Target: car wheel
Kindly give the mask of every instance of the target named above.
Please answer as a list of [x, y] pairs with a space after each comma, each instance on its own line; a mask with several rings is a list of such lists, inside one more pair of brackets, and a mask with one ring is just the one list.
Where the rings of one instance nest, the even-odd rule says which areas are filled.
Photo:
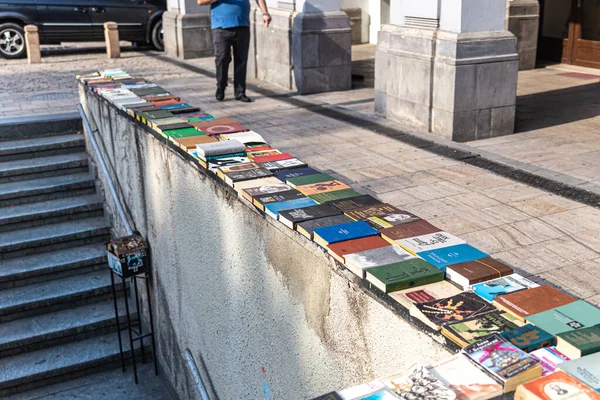
[[25, 57], [26, 53], [25, 36], [23, 28], [19, 24], [13, 23], [2, 23], [0, 26], [0, 55], [5, 58], [12, 59]]
[[162, 20], [158, 20], [154, 25], [152, 29], [151, 36], [151, 43], [156, 50], [162, 51], [164, 50], [163, 31], [163, 27]]

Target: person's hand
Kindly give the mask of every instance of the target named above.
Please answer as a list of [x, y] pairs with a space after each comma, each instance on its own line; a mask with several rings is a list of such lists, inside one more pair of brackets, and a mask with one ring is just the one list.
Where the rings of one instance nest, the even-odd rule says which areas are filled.
[[197, 0], [198, 5], [202, 6], [203, 5], [210, 5], [216, 2], [218, 0]]
[[269, 27], [270, 23], [272, 19], [270, 15], [271, 14], [265, 13], [264, 12], [262, 16], [263, 20], [263, 24], [267, 27]]

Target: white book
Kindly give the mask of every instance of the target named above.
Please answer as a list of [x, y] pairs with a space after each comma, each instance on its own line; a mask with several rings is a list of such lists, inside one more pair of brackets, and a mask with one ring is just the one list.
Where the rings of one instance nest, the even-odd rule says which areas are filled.
[[240, 142], [236, 140], [230, 140], [226, 141], [216, 142], [200, 144], [196, 145], [196, 149], [199, 157], [202, 159], [206, 159], [206, 157], [229, 154], [241, 153], [246, 151], [245, 145]]
[[428, 251], [461, 244], [466, 244], [466, 241], [446, 232], [437, 232], [433, 233], [410, 238], [398, 240], [397, 243], [414, 254], [421, 252]]
[[359, 399], [365, 396], [373, 394], [381, 390], [386, 388], [385, 384], [377, 379], [373, 381], [338, 391], [338, 394], [345, 400], [354, 400]]
[[266, 143], [263, 137], [259, 134], [253, 131], [247, 131], [243, 132], [228, 134], [224, 134], [220, 136], [225, 139], [230, 140], [234, 139], [244, 144], [253, 143]]
[[392, 264], [416, 258], [416, 257], [400, 247], [396, 245], [391, 245], [356, 253], [350, 254], [344, 256], [345, 263], [348, 268], [357, 275], [362, 278], [365, 278], [365, 269]]
[[503, 387], [491, 377], [476, 366], [462, 354], [458, 354], [431, 367], [430, 372], [453, 391], [460, 400], [485, 400], [494, 398], [503, 394]]
[[542, 348], [534, 351], [529, 354], [539, 361], [542, 368], [542, 376], [548, 375], [556, 371], [559, 364], [569, 360], [570, 359], [558, 351], [555, 347], [551, 347], [547, 348]]

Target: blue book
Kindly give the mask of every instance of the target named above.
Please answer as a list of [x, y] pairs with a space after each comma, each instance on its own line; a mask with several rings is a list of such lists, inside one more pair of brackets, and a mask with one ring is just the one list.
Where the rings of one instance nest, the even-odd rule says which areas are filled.
[[186, 103], [181, 103], [183, 104], [172, 104], [160, 106], [158, 107], [164, 110], [175, 110], [184, 108], [188, 108], [192, 107], [190, 105]]
[[355, 239], [378, 235], [380, 233], [364, 221], [357, 221], [348, 223], [324, 227], [314, 229], [313, 236], [313, 240], [324, 248], [329, 244]]
[[318, 174], [322, 172], [309, 167], [303, 167], [301, 168], [297, 168], [285, 170], [275, 171], [273, 175], [283, 182], [286, 182], [288, 178], [293, 178], [308, 175]]
[[539, 349], [556, 345], [556, 338], [547, 332], [531, 324], [526, 324], [526, 325], [503, 332], [500, 335], [517, 347], [528, 353]]
[[417, 255], [436, 267], [445, 272], [446, 266], [459, 263], [472, 261], [487, 257], [489, 255], [467, 244], [461, 244], [459, 245], [451, 246], [417, 253]]
[[279, 202], [265, 204], [265, 213], [274, 219], [278, 219], [279, 213], [281, 211], [299, 208], [303, 208], [316, 205], [318, 204], [315, 201], [309, 198], [300, 198], [298, 199], [290, 200]]
[[538, 287], [539, 285], [532, 281], [517, 274], [513, 274], [504, 277], [498, 278], [485, 282], [473, 285], [472, 290], [478, 295], [491, 303], [496, 297], [503, 295], [531, 288]]
[[558, 369], [562, 370], [590, 387], [600, 393], [600, 353], [594, 353], [574, 360], [566, 361], [558, 365]]

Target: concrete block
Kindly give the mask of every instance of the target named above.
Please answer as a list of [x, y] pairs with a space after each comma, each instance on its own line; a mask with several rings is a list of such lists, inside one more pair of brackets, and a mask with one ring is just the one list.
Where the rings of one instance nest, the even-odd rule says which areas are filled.
[[376, 97], [375, 112], [456, 141], [465, 141], [504, 135], [512, 132], [514, 125], [514, 108], [516, 101], [518, 58], [516, 51], [516, 39], [508, 32], [486, 32], [464, 33], [438, 31], [437, 38], [430, 30], [413, 28], [384, 26], [380, 33], [376, 56], [375, 77]]
[[214, 54], [210, 14], [179, 14], [177, 18], [177, 39], [178, 57], [184, 59], [188, 59], [211, 56]]
[[208, 13], [195, 14], [181, 14], [175, 11], [168, 11], [163, 14], [163, 21], [165, 52], [168, 56], [184, 59], [188, 59], [211, 56], [214, 54], [210, 16]]
[[107, 56], [109, 59], [120, 58], [120, 49], [119, 40], [118, 27], [117, 23], [113, 22], [104, 22], [104, 33], [106, 45]]
[[25, 32], [25, 36], [27, 56], [29, 64], [36, 64], [42, 62], [41, 57], [39, 35], [37, 26], [33, 25], [26, 25], [24, 28]]
[[351, 32], [348, 16], [342, 12], [326, 12], [315, 15], [272, 9], [273, 22], [269, 28], [260, 25], [257, 17], [251, 28], [255, 36], [255, 47], [250, 49], [255, 53], [249, 56], [254, 57], [256, 78], [292, 90], [296, 89], [301, 93], [312, 93], [335, 90], [345, 90], [351, 88]]
[[352, 35], [352, 44], [361, 44], [369, 42], [369, 15], [367, 10], [360, 8], [348, 8], [342, 10], [349, 16]]
[[[318, 43], [319, 66], [347, 65], [351, 63], [351, 34], [347, 31], [340, 33], [330, 33], [317, 35]], [[310, 47], [304, 47], [305, 51]]]
[[162, 16], [163, 26], [163, 30], [164, 50], [166, 55], [172, 57], [178, 57], [178, 48], [177, 44], [178, 40], [177, 35], [177, 21], [178, 11], [165, 11]]
[[475, 82], [476, 104], [476, 108], [480, 109], [491, 108], [506, 106], [512, 106], [516, 104], [516, 97], [518, 70], [518, 60], [495, 63], [477, 64]]
[[493, 108], [491, 111], [491, 131], [493, 136], [502, 136], [512, 134], [514, 133], [516, 110], [516, 106], [515, 105], [511, 106]]
[[511, 0], [509, 3], [509, 10], [508, 29], [517, 39], [517, 51], [519, 55], [519, 70], [529, 70], [535, 68], [537, 48], [540, 13], [540, 8], [537, 0]]

